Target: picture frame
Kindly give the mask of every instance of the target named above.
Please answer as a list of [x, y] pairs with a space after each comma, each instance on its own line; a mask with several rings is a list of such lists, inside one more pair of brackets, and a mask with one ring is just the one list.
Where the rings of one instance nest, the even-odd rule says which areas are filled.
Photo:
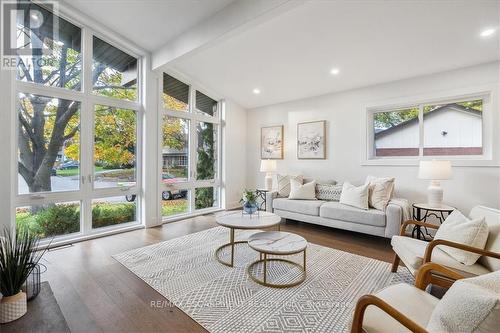
[[326, 120], [316, 121], [297, 123], [297, 159], [326, 159]]
[[274, 159], [276, 160], [284, 158], [284, 125], [279, 125], [277, 126], [270, 126], [261, 128], [261, 159]]

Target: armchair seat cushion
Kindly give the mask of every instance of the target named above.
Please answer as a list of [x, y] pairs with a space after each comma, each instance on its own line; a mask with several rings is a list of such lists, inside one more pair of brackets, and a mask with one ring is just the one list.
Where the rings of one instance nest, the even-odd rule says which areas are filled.
[[321, 206], [320, 211], [320, 215], [321, 217], [357, 223], [364, 224], [381, 227], [386, 227], [386, 216], [385, 212], [375, 209], [371, 209], [365, 210], [350, 206], [342, 204], [339, 202], [327, 202]]
[[[420, 326], [425, 328], [427, 325], [434, 309], [437, 305], [439, 300], [435, 297], [423, 291], [408, 284], [403, 283], [390, 286], [376, 293], [376, 296], [383, 300]], [[366, 310], [363, 322], [363, 330], [367, 333], [382, 333], [411, 332], [407, 328], [383, 311], [371, 304]]]
[[318, 216], [319, 214], [320, 206], [326, 201], [314, 200], [291, 200], [287, 198], [278, 198], [273, 200], [273, 208], [275, 209], [297, 213], [314, 216]]
[[[404, 236], [392, 236], [391, 243], [394, 251], [413, 274], [418, 270], [423, 263], [423, 259], [428, 242]], [[472, 276], [486, 274], [490, 272], [488, 269], [477, 262], [472, 265], [465, 265], [459, 262], [437, 247], [433, 249], [431, 261], [459, 271], [466, 276]]]

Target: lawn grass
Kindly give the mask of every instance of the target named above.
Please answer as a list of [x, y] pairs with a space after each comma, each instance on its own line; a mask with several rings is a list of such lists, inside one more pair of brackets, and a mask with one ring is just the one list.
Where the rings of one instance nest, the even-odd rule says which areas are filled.
[[188, 200], [184, 199], [178, 199], [174, 200], [163, 200], [162, 203], [162, 216], [170, 216], [182, 213], [184, 213], [188, 212]]
[[[56, 171], [56, 175], [58, 176], [65, 177], [75, 176], [79, 175], [80, 171], [79, 167], [74, 169], [69, 169], [61, 170], [57, 169]], [[95, 169], [94, 169], [96, 172], [104, 170], [103, 167], [95, 167]]]

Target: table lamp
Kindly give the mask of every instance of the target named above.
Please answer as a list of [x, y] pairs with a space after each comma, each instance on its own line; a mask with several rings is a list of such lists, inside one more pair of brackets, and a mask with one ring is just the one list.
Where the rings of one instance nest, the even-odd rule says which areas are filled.
[[432, 207], [439, 207], [442, 205], [443, 195], [443, 190], [440, 185], [440, 180], [444, 180], [452, 178], [452, 170], [450, 161], [439, 161], [433, 160], [431, 161], [420, 161], [419, 168], [419, 178], [422, 179], [431, 180], [430, 184], [428, 188], [428, 204]]
[[272, 189], [273, 180], [272, 177], [272, 173], [277, 170], [276, 169], [276, 161], [274, 160], [261, 160], [261, 164], [260, 169], [261, 172], [266, 172], [265, 183], [265, 189], [269, 191]]

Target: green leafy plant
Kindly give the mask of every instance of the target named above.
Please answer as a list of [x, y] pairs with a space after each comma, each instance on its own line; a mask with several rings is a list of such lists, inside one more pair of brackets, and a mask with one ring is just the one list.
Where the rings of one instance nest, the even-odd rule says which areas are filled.
[[18, 228], [14, 236], [9, 228], [4, 228], [0, 238], [0, 291], [4, 297], [13, 296], [20, 292], [22, 287], [32, 270], [47, 250], [48, 246], [41, 249], [38, 248], [40, 239], [37, 235], [31, 232], [26, 228]]
[[254, 191], [245, 189], [243, 192], [242, 199], [240, 199], [240, 203], [243, 203], [256, 204], [257, 200], [257, 197], [255, 192]]

